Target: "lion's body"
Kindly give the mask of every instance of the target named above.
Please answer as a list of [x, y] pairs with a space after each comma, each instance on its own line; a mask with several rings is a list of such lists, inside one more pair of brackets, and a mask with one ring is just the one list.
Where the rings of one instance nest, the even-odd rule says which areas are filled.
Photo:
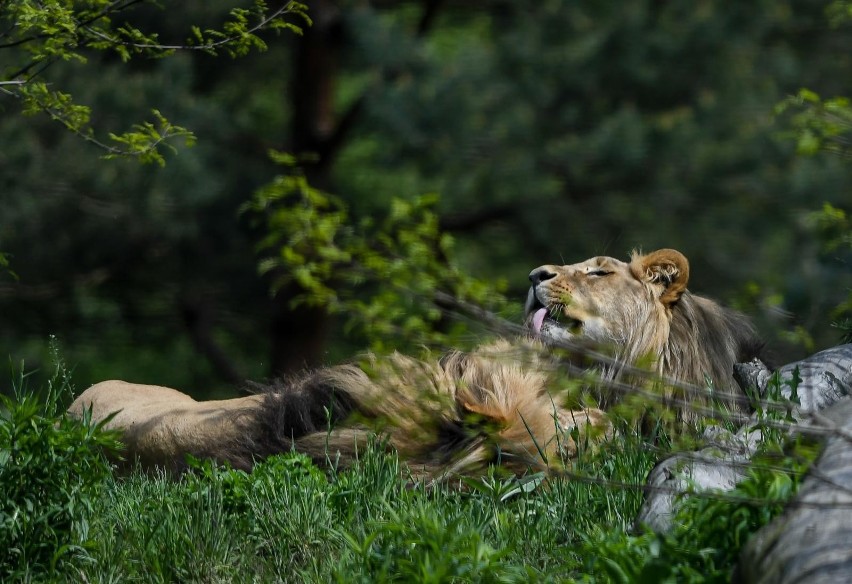
[[557, 466], [577, 452], [570, 433], [575, 427], [585, 432], [587, 424], [605, 430], [608, 426], [604, 413], [594, 409], [571, 410], [559, 405], [559, 396], [547, 392], [550, 374], [541, 364], [525, 364], [523, 354], [507, 342], [498, 342], [468, 354], [451, 353], [439, 360], [417, 360], [397, 354], [370, 366], [372, 377], [353, 364], [322, 369], [302, 377], [278, 382], [261, 394], [228, 400], [200, 402], [169, 388], [108, 381], [91, 386], [76, 399], [69, 411], [78, 417], [91, 407], [93, 420], [118, 412], [106, 427], [121, 430], [131, 459], [137, 459], [145, 466], [158, 466], [173, 470], [183, 468], [185, 454], [216, 459], [242, 469], [250, 469], [256, 459], [292, 450], [307, 454], [320, 463], [330, 460], [345, 466], [365, 447], [369, 436], [378, 429], [408, 463], [413, 473], [431, 478], [481, 472], [494, 462], [516, 471]]
[[[280, 381], [255, 395], [229, 400], [198, 402], [174, 389], [109, 381], [94, 385], [77, 398], [68, 411], [78, 417], [89, 407], [96, 422], [118, 411], [107, 426], [122, 431], [129, 457], [147, 465], [180, 470], [187, 454], [227, 462], [237, 468], [250, 469], [256, 460], [290, 449], [305, 453], [320, 463], [329, 460], [346, 466], [363, 450], [370, 434], [378, 430], [417, 474], [431, 478], [482, 472], [489, 464], [500, 464], [517, 472], [558, 466], [577, 452], [571, 433], [593, 427], [605, 432], [610, 426], [601, 410], [568, 408], [551, 359], [543, 356], [526, 341], [499, 341], [468, 353], [452, 352], [439, 359], [419, 360], [397, 354], [381, 359], [373, 358], [367, 367], [345, 365], [321, 369], [298, 378]], [[680, 253], [663, 249], [647, 256], [635, 255], [629, 264], [605, 256], [568, 266], [543, 266], [533, 271], [527, 311], [533, 335], [547, 343], [582, 338], [610, 346], [616, 362], [599, 368], [605, 378], [618, 379], [621, 366], [638, 364], [650, 358], [656, 371], [679, 382], [703, 385], [707, 378], [720, 388], [734, 389], [733, 363], [751, 358], [757, 346], [752, 328], [742, 316], [686, 291], [688, 264]]]

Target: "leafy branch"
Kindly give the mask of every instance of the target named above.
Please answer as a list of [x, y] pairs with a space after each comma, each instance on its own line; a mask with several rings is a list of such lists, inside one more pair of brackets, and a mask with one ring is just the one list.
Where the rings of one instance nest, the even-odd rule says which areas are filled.
[[92, 51], [115, 51], [125, 63], [135, 55], [157, 58], [169, 56], [178, 50], [198, 50], [214, 55], [223, 50], [233, 57], [244, 56], [254, 49], [262, 51], [268, 47], [258, 33], [268, 30], [279, 32], [284, 29], [301, 35], [301, 27], [284, 18], [295, 16], [307, 26], [311, 24], [306, 5], [293, 1], [271, 10], [264, 0], [255, 0], [250, 8], [233, 7], [220, 30], [192, 27], [191, 35], [184, 45], [159, 43], [158, 34], [145, 32], [127, 23], [114, 25], [111, 18], [138, 4], [155, 4], [150, 0], [101, 0], [40, 2], [36, 0], [22, 0], [4, 4], [0, 17], [0, 51], [10, 52], [9, 67], [0, 68], [0, 94], [21, 100], [23, 114], [45, 114], [75, 134], [104, 151], [107, 158], [126, 157], [164, 165], [163, 149], [176, 150], [172, 143], [178, 138], [190, 147], [195, 141], [192, 131], [171, 123], [157, 110], [152, 110], [154, 120], [143, 122], [122, 133], [109, 133], [109, 141], [98, 138], [90, 124], [91, 108], [75, 102], [70, 94], [53, 88], [45, 76], [51, 65], [63, 61], [87, 62], [86, 53]]
[[790, 138], [795, 141], [798, 154], [811, 155], [823, 150], [846, 156], [852, 155], [852, 142], [849, 137], [852, 132], [852, 102], [846, 97], [837, 97], [829, 99], [823, 99], [812, 90], [802, 89], [794, 96], [790, 96], [776, 106], [776, 115], [789, 117], [788, 125], [791, 129], [783, 133], [781, 137]]
[[[852, 100], [846, 97], [840, 97], [824, 100], [812, 91], [803, 88], [796, 96], [791, 96], [776, 106], [776, 112], [780, 115], [788, 115], [790, 129], [782, 135], [795, 140], [798, 154], [813, 155], [825, 151], [848, 157], [852, 155]], [[852, 251], [852, 224], [845, 210], [826, 203], [820, 211], [811, 212], [808, 216], [808, 223], [819, 240], [824, 251], [833, 254]], [[840, 330], [844, 342], [852, 342], [852, 293], [832, 311], [833, 326]], [[847, 3], [845, 9], [852, 11]]]
[[[812, 212], [808, 217], [809, 223], [819, 239], [823, 249], [834, 257], [846, 255], [847, 258], [852, 250], [852, 217], [844, 210], [826, 203], [820, 211]], [[831, 314], [833, 321], [832, 325], [839, 330], [845, 343], [852, 343], [852, 292], [851, 290], [846, 299], [833, 309]]]
[[[282, 18], [286, 15], [294, 15], [302, 19], [307, 27], [312, 24], [306, 5], [292, 1], [267, 15], [268, 6], [264, 0], [256, 0], [253, 9], [234, 8], [229, 12], [230, 20], [223, 23], [222, 30], [210, 29], [202, 30], [197, 26], [192, 26], [192, 35], [182, 44], [159, 44], [157, 34], [146, 35], [137, 29], [127, 26], [118, 27], [112, 34], [97, 28], [87, 27], [86, 30], [99, 40], [90, 45], [95, 48], [116, 50], [124, 61], [129, 60], [132, 52], [150, 55], [163, 56], [179, 50], [198, 50], [216, 56], [219, 49], [225, 49], [231, 57], [246, 56], [252, 48], [262, 51], [267, 50], [267, 44], [256, 34], [265, 30], [281, 31], [288, 30], [299, 35], [303, 34], [303, 28]], [[252, 20], [257, 22], [253, 25], [249, 25]]]
[[271, 158], [286, 168], [285, 172], [260, 189], [242, 209], [258, 220], [267, 235], [257, 245], [265, 257], [259, 262], [259, 272], [272, 276], [273, 293], [294, 285], [301, 291], [294, 299], [294, 305], [303, 304], [320, 307], [349, 316], [348, 328], [357, 330], [368, 338], [374, 351], [383, 351], [393, 345], [392, 338], [416, 345], [449, 345], [465, 332], [463, 328], [442, 322], [441, 299], [452, 298], [493, 308], [505, 306], [505, 298], [499, 293], [503, 284], [477, 280], [464, 273], [452, 261], [453, 239], [439, 229], [436, 195], [425, 195], [412, 200], [393, 199], [386, 217], [353, 221], [343, 201], [311, 186], [298, 166], [298, 160], [290, 155], [274, 152]]

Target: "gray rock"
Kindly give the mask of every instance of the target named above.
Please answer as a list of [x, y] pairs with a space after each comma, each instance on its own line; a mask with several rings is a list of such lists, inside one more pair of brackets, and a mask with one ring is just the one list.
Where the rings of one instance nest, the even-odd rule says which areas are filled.
[[[745, 476], [746, 467], [760, 440], [761, 434], [756, 428], [760, 420], [754, 416], [734, 434], [719, 427], [709, 427], [704, 434], [705, 447], [692, 453], [678, 453], [658, 463], [649, 474], [646, 484], [645, 500], [635, 522], [635, 529], [647, 528], [659, 532], [670, 531], [678, 502], [684, 493], [705, 491], [713, 489], [725, 491], [733, 489]], [[783, 366], [777, 370], [782, 399], [790, 400], [792, 396], [791, 383], [796, 374], [800, 379], [796, 392], [799, 403], [787, 404], [795, 419], [802, 420], [850, 395], [852, 391], [852, 344], [847, 344], [820, 352], [806, 359]], [[756, 360], [735, 366], [735, 376], [742, 387], [758, 388], [760, 398], [766, 398], [774, 374], [762, 363]]]
[[742, 584], [823, 584], [852, 582], [852, 439], [852, 400], [846, 399], [822, 413], [824, 417], [841, 428], [840, 433], [829, 438], [824, 451], [802, 484], [798, 494], [788, 506], [786, 511], [752, 537], [743, 550], [733, 581]]
[[714, 489], [726, 491], [734, 488], [745, 476], [747, 464], [758, 442], [759, 436], [754, 432], [738, 436], [719, 427], [712, 426], [705, 430], [704, 438], [708, 446], [698, 451], [679, 453], [663, 460], [652, 469], [646, 482], [644, 502], [635, 521], [634, 532], [649, 529], [656, 532], [668, 532], [673, 526], [673, 517], [677, 510], [677, 503], [684, 493]]
[[[852, 344], [846, 344], [819, 352], [803, 360], [786, 365], [778, 369], [781, 396], [788, 401], [792, 396], [791, 384], [797, 370], [801, 380], [797, 387], [797, 396], [799, 403], [793, 410], [794, 414], [807, 414], [827, 408], [852, 392]], [[773, 375], [759, 359], [752, 362], [734, 365], [735, 377], [742, 387], [747, 388], [757, 387], [761, 398], [766, 398]]]

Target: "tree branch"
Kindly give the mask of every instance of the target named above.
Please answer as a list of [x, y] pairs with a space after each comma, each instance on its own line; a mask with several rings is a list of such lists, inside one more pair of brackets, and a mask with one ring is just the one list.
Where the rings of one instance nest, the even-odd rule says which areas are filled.
[[[98, 13], [83, 21], [77, 23], [77, 28], [84, 28], [101, 19], [122, 11], [136, 4], [145, 2], [149, 0], [119, 0], [106, 7]], [[60, 33], [52, 34], [43, 33], [29, 36], [10, 43], [0, 44], [0, 49], [13, 48], [33, 41], [56, 37]], [[0, 35], [0, 39], [10, 35], [18, 26], [12, 25], [9, 29]]]
[[234, 42], [247, 35], [251, 35], [264, 29], [272, 22], [278, 18], [292, 11], [293, 2], [287, 2], [285, 5], [263, 19], [257, 24], [238, 35], [227, 36], [217, 41], [199, 45], [169, 45], [141, 43], [135, 43], [122, 40], [117, 37], [112, 37], [102, 32], [87, 26], [82, 27], [91, 35], [116, 45], [128, 47], [139, 50], [173, 51], [178, 50], [196, 50], [209, 52]]

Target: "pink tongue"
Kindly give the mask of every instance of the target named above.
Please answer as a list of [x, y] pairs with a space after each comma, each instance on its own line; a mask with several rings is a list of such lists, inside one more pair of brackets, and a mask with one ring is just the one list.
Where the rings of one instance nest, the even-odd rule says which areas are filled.
[[547, 309], [543, 308], [538, 309], [533, 316], [533, 329], [535, 333], [540, 334], [541, 330], [545, 316], [547, 313]]

